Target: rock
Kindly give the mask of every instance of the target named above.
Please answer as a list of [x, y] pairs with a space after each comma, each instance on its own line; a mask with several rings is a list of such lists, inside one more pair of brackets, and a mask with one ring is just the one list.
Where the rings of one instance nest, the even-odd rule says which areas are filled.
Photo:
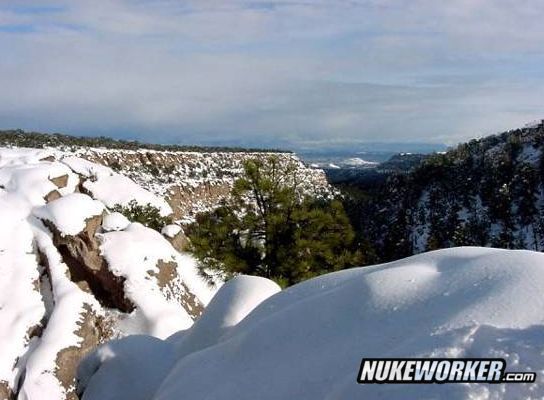
[[159, 287], [167, 299], [175, 299], [190, 314], [193, 319], [197, 319], [202, 313], [204, 311], [204, 307], [202, 303], [189, 289], [181, 280], [177, 272], [177, 264], [174, 262], [167, 262], [160, 260], [156, 263], [160, 273], [149, 272], [149, 275], [154, 276], [157, 280]]
[[8, 382], [0, 381], [0, 400], [10, 400], [14, 399], [14, 395], [12, 391], [9, 387], [7, 383]]
[[44, 197], [44, 200], [47, 202], [45, 203], [49, 203], [60, 198], [61, 196], [61, 194], [56, 190], [54, 190], [50, 192]]
[[49, 180], [56, 185], [59, 189], [62, 188], [66, 187], [68, 182], [68, 175], [67, 174], [60, 176], [51, 178], [50, 176]]
[[67, 348], [58, 353], [56, 363], [57, 367], [55, 375], [65, 389], [67, 400], [77, 400], [78, 397], [75, 391], [76, 384], [75, 379], [77, 368], [81, 359], [100, 344], [111, 337], [111, 332], [106, 324], [104, 324], [104, 319], [94, 313], [89, 305], [85, 305], [80, 321], [78, 330], [74, 333], [82, 339], [80, 345]]
[[180, 226], [172, 224], [173, 225], [168, 225], [163, 228], [161, 232], [165, 238], [169, 241], [176, 250], [180, 252], [186, 251], [189, 244], [189, 240]]
[[102, 222], [103, 216], [99, 215], [87, 219], [85, 229], [76, 235], [62, 235], [54, 225], [48, 221], [43, 222], [53, 234], [53, 242], [62, 256], [70, 271], [70, 279], [84, 290], [93, 294], [102, 305], [108, 308], [115, 308], [124, 312], [131, 312], [134, 308], [134, 304], [124, 295], [124, 279], [113, 274], [108, 268], [107, 262], [100, 253], [100, 243], [95, 235]]

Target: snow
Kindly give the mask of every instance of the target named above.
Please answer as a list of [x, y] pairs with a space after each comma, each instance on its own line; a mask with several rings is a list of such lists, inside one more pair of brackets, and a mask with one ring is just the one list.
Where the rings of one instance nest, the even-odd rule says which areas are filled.
[[[27, 201], [36, 205], [45, 203], [44, 198], [50, 191], [57, 190], [62, 194], [73, 191], [77, 183], [77, 179], [71, 171], [64, 165], [58, 163], [44, 162], [32, 164], [15, 165], [13, 158], [10, 166], [0, 167], [0, 186], [4, 187], [7, 191], [17, 192], [25, 197]], [[61, 176], [64, 175], [69, 175], [68, 187], [60, 189], [49, 179]]]
[[33, 214], [40, 219], [49, 221], [64, 235], [75, 235], [79, 233], [85, 228], [87, 220], [94, 216], [101, 215], [104, 209], [103, 204], [82, 193], [72, 193], [51, 202], [44, 206], [34, 209]]
[[62, 158], [62, 162], [72, 169], [76, 173], [81, 175], [87, 178], [91, 178], [96, 179], [103, 176], [109, 176], [115, 173], [112, 169], [102, 165], [94, 163], [84, 159], [78, 157], [70, 156]]
[[[81, 362], [78, 368], [79, 383], [78, 387], [80, 391], [86, 390], [81, 400], [91, 399], [112, 400], [124, 399], [137, 400], [149, 400], [175, 361], [175, 354], [172, 350], [172, 346], [165, 342], [149, 336], [139, 335], [134, 335], [103, 345], [92, 353]], [[115, 386], [110, 384], [116, 382]]]
[[150, 204], [158, 208], [162, 216], [167, 216], [172, 214], [172, 209], [165, 200], [146, 190], [126, 176], [116, 173], [112, 169], [86, 160], [81, 158], [72, 156], [63, 158], [62, 161], [77, 173], [85, 177], [91, 178], [83, 183], [84, 188], [89, 191], [94, 198], [101, 201], [108, 207], [112, 207], [118, 204], [126, 206], [133, 200], [136, 200], [137, 204], [144, 206]]
[[380, 163], [376, 162], [369, 161], [356, 157], [355, 158], [351, 158], [347, 159], [343, 162], [345, 165], [357, 167], [372, 167], [377, 165]]
[[17, 194], [0, 191], [0, 242], [0, 319], [1, 323], [0, 330], [0, 381], [8, 382], [10, 386], [14, 385], [20, 371], [17, 362], [20, 354], [24, 354], [29, 347], [27, 332], [34, 326], [38, 325], [45, 311], [41, 296], [34, 284], [39, 281], [39, 272], [36, 258], [32, 251], [33, 236], [30, 227], [26, 222], [27, 212], [24, 199]]
[[55, 301], [54, 308], [48, 319], [45, 329], [35, 346], [27, 356], [25, 367], [25, 379], [20, 389], [18, 399], [23, 400], [31, 400], [40, 398], [53, 400], [64, 398], [66, 392], [56, 377], [54, 372], [57, 366], [57, 355], [64, 349], [74, 346], [78, 346], [82, 340], [76, 333], [79, 329], [80, 318], [87, 308], [98, 314], [103, 313], [98, 303], [90, 294], [83, 291], [73, 282], [67, 278], [68, 268], [62, 261], [61, 256], [53, 244], [50, 233], [40, 221], [35, 220], [32, 224], [35, 239], [38, 247], [48, 260], [48, 266], [52, 289]]
[[279, 292], [281, 288], [274, 282], [264, 278], [242, 275], [234, 278], [224, 284], [208, 305], [204, 314], [181, 339], [176, 336], [170, 339], [175, 345], [178, 358], [205, 348], [218, 342], [223, 335], [247, 316], [256, 306], [269, 297]]
[[124, 230], [131, 222], [122, 214], [118, 212], [114, 212], [105, 215], [102, 224], [102, 228], [107, 232]]
[[140, 205], [144, 206], [150, 204], [158, 208], [162, 216], [167, 216], [172, 214], [172, 210], [165, 200], [156, 196], [143, 188], [127, 177], [119, 174], [114, 174], [107, 176], [99, 176], [95, 181], [91, 180], [85, 181], [83, 185], [85, 189], [89, 191], [93, 197], [103, 202], [108, 207], [112, 207], [118, 204], [126, 206], [134, 199]]
[[162, 234], [170, 238], [173, 238], [181, 232], [182, 232], [182, 228], [179, 225], [171, 224], [163, 227], [161, 231]]
[[[150, 400], [174, 400], [181, 397], [193, 399], [296, 399], [382, 398], [393, 399], [420, 398], [463, 399], [486, 399], [541, 398], [544, 394], [544, 354], [542, 350], [544, 343], [544, 292], [544, 254], [528, 251], [501, 250], [484, 248], [455, 248], [422, 254], [388, 264], [342, 271], [315, 278], [275, 294], [260, 303], [246, 317], [220, 334], [204, 333], [205, 347], [196, 345], [193, 353], [180, 352], [176, 363]], [[537, 382], [533, 384], [358, 385], [355, 380], [362, 357], [504, 357], [511, 371], [537, 371]], [[171, 342], [180, 345], [190, 340], [192, 329], [205, 331], [200, 322], [210, 318], [209, 326], [222, 326], [225, 314], [219, 311], [226, 302], [229, 313], [240, 307], [244, 315], [251, 306], [241, 301], [236, 305], [223, 293], [232, 290], [227, 283], [201, 318], [190, 330], [176, 334]], [[255, 287], [248, 281], [236, 296], [247, 290], [256, 294], [263, 284], [256, 280]], [[141, 375], [131, 367], [127, 373], [145, 379], [145, 368]], [[107, 381], [108, 387], [116, 387], [116, 378]], [[85, 400], [99, 399], [88, 395]]]
[[[111, 272], [118, 276], [125, 278], [124, 285], [125, 295], [136, 304], [137, 310], [120, 322], [119, 329], [127, 334], [136, 333], [145, 333], [161, 338], [166, 338], [176, 331], [190, 327], [193, 322], [187, 311], [174, 298], [166, 298], [151, 275], [159, 274], [158, 261], [175, 263], [178, 274], [190, 289], [193, 287], [190, 280], [184, 279], [191, 274], [186, 273], [186, 269], [197, 269], [194, 264], [184, 262], [188, 257], [183, 258], [161, 234], [138, 223], [132, 223], [122, 231], [107, 232], [102, 235], [101, 253], [107, 261]], [[195, 282], [195, 286], [199, 287], [201, 291], [196, 291], [197, 298], [205, 290], [201, 289], [204, 283]], [[210, 293], [200, 298], [201, 302], [206, 304]], [[202, 280], [194, 270], [192, 277], [195, 281]], [[171, 293], [170, 297], [174, 297], [181, 293]], [[209, 287], [206, 292], [213, 292]]]

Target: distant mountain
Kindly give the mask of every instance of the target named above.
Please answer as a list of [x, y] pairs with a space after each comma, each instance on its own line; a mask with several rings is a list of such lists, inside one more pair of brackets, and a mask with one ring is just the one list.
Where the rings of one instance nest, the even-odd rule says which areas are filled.
[[[439, 248], [466, 245], [471, 245], [544, 250], [544, 122], [530, 124], [525, 127], [465, 143], [447, 152], [424, 157], [411, 172], [396, 172], [377, 184], [363, 184], [355, 183], [344, 185], [343, 189], [351, 194], [346, 202], [354, 223], [364, 241], [368, 242], [380, 260], [388, 260]], [[393, 160], [388, 165], [394, 165], [399, 160]]]

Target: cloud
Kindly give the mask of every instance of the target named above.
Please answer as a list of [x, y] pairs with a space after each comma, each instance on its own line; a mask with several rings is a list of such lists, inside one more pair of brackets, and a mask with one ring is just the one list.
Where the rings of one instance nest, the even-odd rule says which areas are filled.
[[217, 143], [243, 142], [295, 145], [299, 143], [346, 141], [460, 141], [481, 133], [492, 133], [542, 116], [541, 103], [544, 93], [544, 55], [542, 51], [544, 4], [537, 2], [466, 0], [445, 3], [426, 0], [404, 1], [318, 1], [146, 1], [98, 0], [91, 2], [23, 2], [17, 8], [0, 5], [0, 84], [3, 100], [0, 104], [0, 125], [8, 127], [137, 138], [150, 141]]

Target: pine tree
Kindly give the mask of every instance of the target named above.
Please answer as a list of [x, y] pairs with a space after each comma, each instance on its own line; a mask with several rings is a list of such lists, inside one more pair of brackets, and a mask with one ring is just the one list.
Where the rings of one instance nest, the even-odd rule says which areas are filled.
[[279, 158], [272, 156], [265, 159], [248, 160], [244, 165], [244, 176], [235, 182], [230, 200], [212, 212], [200, 214], [196, 222], [188, 230], [193, 252], [203, 270], [209, 269], [218, 270], [229, 276], [241, 273], [263, 276], [274, 280], [284, 287], [319, 274], [345, 268], [362, 262], [360, 253], [351, 250], [355, 235], [341, 203], [335, 200], [329, 201], [313, 199], [305, 196], [294, 163], [282, 164]]

